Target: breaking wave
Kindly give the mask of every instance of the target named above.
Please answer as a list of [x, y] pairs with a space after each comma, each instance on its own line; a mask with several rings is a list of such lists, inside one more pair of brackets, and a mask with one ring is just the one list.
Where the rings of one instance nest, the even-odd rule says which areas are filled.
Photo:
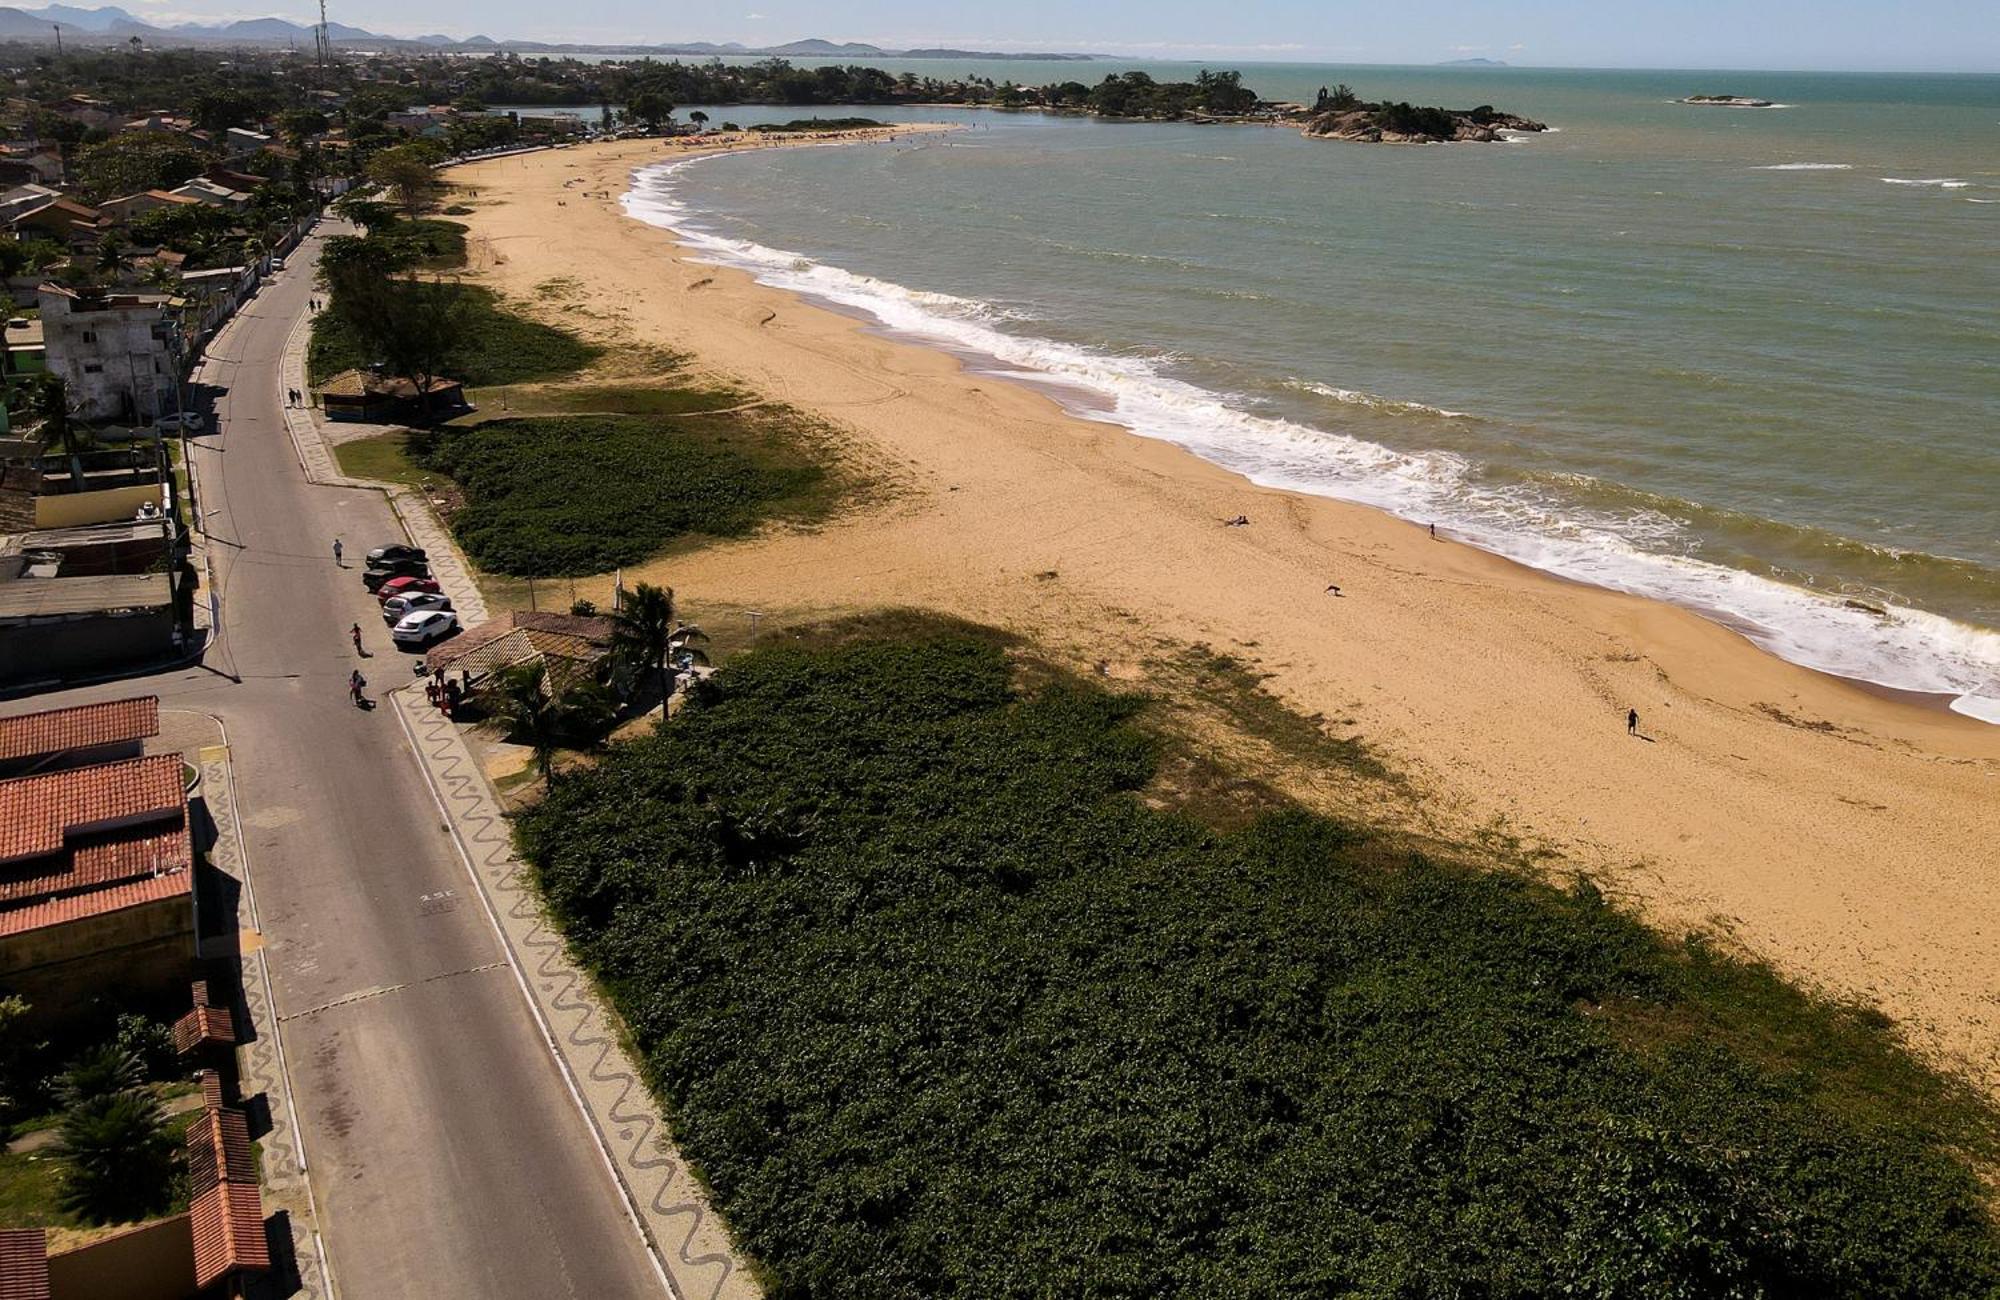
[[[1685, 554], [1686, 528], [1667, 514], [1581, 509], [1571, 495], [1547, 484], [1489, 482], [1468, 459], [1450, 452], [1403, 452], [1331, 429], [1251, 412], [1243, 400], [1174, 377], [1170, 358], [1118, 355], [1022, 332], [1021, 317], [979, 301], [910, 287], [703, 229], [677, 191], [678, 174], [692, 164], [735, 155], [715, 154], [649, 166], [635, 173], [623, 207], [635, 219], [673, 230], [697, 259], [743, 268], [762, 283], [864, 314], [890, 331], [941, 344], [1006, 377], [1041, 385], [1079, 417], [1121, 425], [1141, 436], [1170, 442], [1263, 485], [1366, 504], [1418, 523], [1434, 523], [1455, 538], [1538, 569], [1606, 588], [1673, 602], [1713, 618], [1787, 660], [1833, 674], [1903, 690], [1949, 695], [1960, 713], [2000, 724], [2000, 634], [1897, 605], [1867, 606]], [[1297, 380], [1293, 386], [1345, 404], [1458, 420], [1464, 413]]]

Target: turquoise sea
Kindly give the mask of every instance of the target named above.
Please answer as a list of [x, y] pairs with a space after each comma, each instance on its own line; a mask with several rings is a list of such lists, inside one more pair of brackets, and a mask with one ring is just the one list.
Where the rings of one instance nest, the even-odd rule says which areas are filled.
[[[687, 233], [708, 256], [1051, 390], [1084, 414], [1173, 442], [1263, 482], [1372, 504], [1549, 571], [1702, 609], [1785, 658], [1872, 682], [1953, 696], [1959, 710], [2000, 723], [2000, 77], [1244, 65], [1245, 82], [1269, 98], [1309, 99], [1320, 85], [1348, 82], [1361, 95], [1465, 107], [1487, 102], [1558, 128], [1508, 145], [1389, 147], [1306, 140], [1290, 129], [1126, 123], [989, 111], [708, 108], [716, 123], [823, 114], [961, 121], [971, 130], [883, 145], [778, 151], [652, 168], [635, 177], [628, 210]], [[928, 75], [1093, 80], [1135, 64], [882, 63]], [[1698, 91], [1755, 94], [1784, 106], [1760, 111], [1673, 104]], [[1155, 77], [1184, 79], [1193, 65], [1153, 65]]]

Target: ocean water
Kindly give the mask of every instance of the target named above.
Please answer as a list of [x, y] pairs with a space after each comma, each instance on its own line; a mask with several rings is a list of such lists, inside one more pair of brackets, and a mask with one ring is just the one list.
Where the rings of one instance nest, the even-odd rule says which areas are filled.
[[[1177, 443], [1259, 482], [1368, 503], [1552, 573], [1691, 606], [1794, 662], [1887, 686], [1950, 695], [1959, 711], [2000, 723], [2000, 77], [1405, 69], [1252, 65], [1245, 80], [1268, 97], [1309, 98], [1319, 85], [1345, 81], [1363, 95], [1520, 111], [1558, 129], [1507, 145], [1408, 148], [1306, 140], [1290, 129], [1125, 123], [971, 110], [818, 109], [813, 112], [962, 122], [969, 130], [878, 145], [788, 150], [665, 165], [635, 175], [628, 211], [685, 233], [707, 255], [1054, 392], [1083, 414]], [[1093, 80], [1124, 65], [925, 65], [918, 72]], [[1670, 102], [1694, 92], [1753, 93], [1787, 106], [1769, 110], [1699, 109]], [[809, 111], [710, 107], [715, 122], [783, 119]], [[1157, 77], [1187, 77], [1189, 68], [1147, 64]]]

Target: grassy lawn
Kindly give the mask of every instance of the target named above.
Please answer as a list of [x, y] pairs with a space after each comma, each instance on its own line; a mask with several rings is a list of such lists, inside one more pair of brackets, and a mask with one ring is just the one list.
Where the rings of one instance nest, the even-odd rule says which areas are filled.
[[[1152, 797], [1177, 740], [1143, 724], [1154, 703], [1071, 678], [1000, 633], [906, 615], [778, 637], [731, 660], [675, 723], [616, 746], [518, 817], [516, 829], [550, 908], [621, 1011], [682, 1147], [775, 1294], [877, 1300], [939, 1296], [1982, 1296], [2000, 1293], [2000, 1246], [1986, 1181], [2000, 1148], [1994, 1113], [1976, 1091], [1910, 1056], [1881, 1015], [1816, 998], [1758, 966], [1648, 930], [1581, 879], [1565, 889], [1473, 858], [1415, 851], [1397, 827], [1329, 819], [1280, 802], [1221, 826]], [[1274, 745], [1318, 744], [1251, 701], [1242, 705]], [[1212, 657], [1194, 667], [1240, 694], [1258, 689], [1235, 664]]]
[[37, 1152], [0, 1154], [0, 1227], [80, 1227], [73, 1216], [60, 1208], [62, 1162], [45, 1150]]
[[744, 536], [768, 518], [803, 520], [824, 517], [844, 484], [829, 465], [818, 429], [782, 407], [747, 412], [667, 418], [652, 416], [572, 416], [499, 420], [469, 428], [424, 431], [409, 443], [413, 461], [456, 482], [465, 503], [451, 518], [452, 529], [467, 553], [482, 569], [498, 574], [538, 577], [583, 576], [642, 561], [682, 538]]
[[407, 451], [408, 431], [398, 430], [372, 437], [335, 444], [333, 452], [341, 472], [349, 476], [415, 486], [428, 479], [434, 480], [440, 476], [417, 465], [410, 459]]

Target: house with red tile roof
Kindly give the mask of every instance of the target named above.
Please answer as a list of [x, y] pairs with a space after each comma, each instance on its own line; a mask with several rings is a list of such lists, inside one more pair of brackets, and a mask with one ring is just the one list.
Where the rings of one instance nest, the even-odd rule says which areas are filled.
[[159, 734], [159, 697], [142, 696], [0, 718], [0, 778], [137, 757], [144, 741]]
[[36, 1021], [55, 1021], [103, 997], [148, 995], [186, 980], [196, 954], [195, 857], [180, 758], [173, 754], [0, 780], [0, 985], [27, 997]]

